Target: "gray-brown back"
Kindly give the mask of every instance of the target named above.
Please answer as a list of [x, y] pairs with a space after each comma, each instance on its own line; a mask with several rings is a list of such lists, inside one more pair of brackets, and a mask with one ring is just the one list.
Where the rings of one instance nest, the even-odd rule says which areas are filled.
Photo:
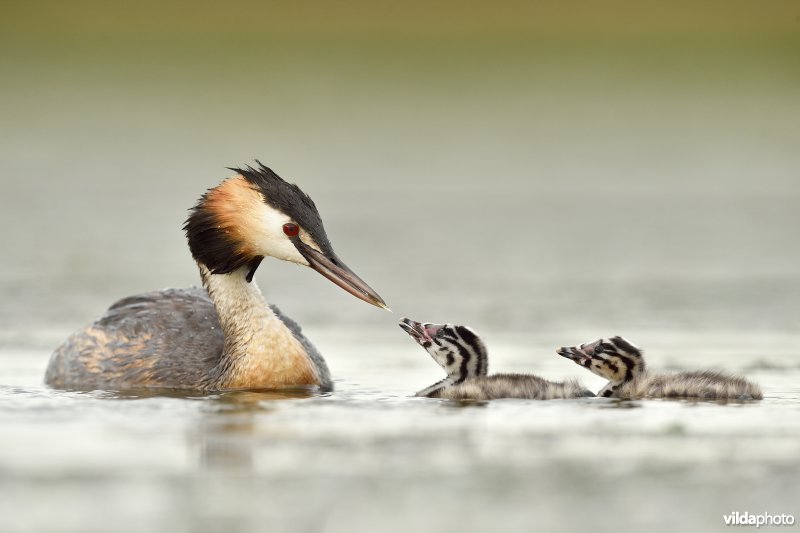
[[[216, 310], [207, 292], [200, 287], [156, 291], [125, 298], [113, 304], [105, 314], [89, 326], [74, 333], [53, 353], [45, 377], [45, 382], [51, 386], [69, 388], [119, 388], [156, 387], [209, 390], [217, 388], [224, 379], [225, 365], [220, 365], [224, 347], [224, 336]], [[316, 366], [325, 390], [331, 387], [330, 374], [324, 361], [312, 344], [302, 335], [300, 327], [292, 320], [282, 315], [277, 307], [271, 305], [272, 309], [303, 346]]]

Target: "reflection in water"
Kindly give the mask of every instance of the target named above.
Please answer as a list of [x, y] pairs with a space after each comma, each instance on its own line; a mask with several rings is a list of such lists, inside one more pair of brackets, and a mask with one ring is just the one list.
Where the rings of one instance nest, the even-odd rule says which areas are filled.
[[457, 399], [453, 400], [447, 399], [442, 400], [438, 400], [439, 403], [439, 407], [446, 409], [457, 409], [480, 408], [486, 408], [491, 402], [483, 400]]
[[206, 397], [213, 402], [209, 408], [204, 410], [193, 436], [200, 450], [199, 463], [203, 469], [249, 470], [253, 464], [254, 429], [256, 417], [273, 411], [278, 407], [272, 402], [307, 399], [317, 395], [316, 389], [309, 387], [299, 387], [271, 390], [222, 392]]
[[640, 400], [632, 400], [612, 398], [597, 398], [591, 403], [594, 407], [602, 409], [636, 409], [642, 407]]
[[252, 412], [245, 412], [239, 411], [235, 413], [223, 412], [208, 414], [199, 421], [196, 432], [192, 432], [192, 439], [197, 439], [200, 451], [199, 462], [202, 469], [248, 470], [253, 466], [253, 450], [254, 416]]
[[[193, 492], [188, 506], [192, 511], [189, 520], [196, 531], [244, 531], [251, 518], [248, 513], [219, 511], [227, 507], [237, 508], [240, 504], [236, 499], [259, 493], [255, 460], [256, 450], [265, 445], [264, 440], [272, 437], [260, 435], [258, 429], [270, 424], [269, 415], [278, 410], [281, 403], [300, 401], [318, 396], [315, 388], [290, 388], [292, 389], [223, 392], [207, 397], [208, 405], [204, 405], [201, 416], [189, 430], [189, 448], [198, 450], [198, 472], [206, 487], [203, 492]], [[238, 481], [234, 490], [227, 488], [229, 476], [235, 476]]]
[[166, 398], [185, 399], [189, 400], [213, 397], [215, 393], [202, 393], [198, 391], [190, 391], [178, 389], [164, 388], [140, 388], [116, 390], [97, 390], [69, 388], [71, 389], [59, 389], [63, 390], [85, 394], [98, 399], [121, 400], [137, 400], [159, 398]]

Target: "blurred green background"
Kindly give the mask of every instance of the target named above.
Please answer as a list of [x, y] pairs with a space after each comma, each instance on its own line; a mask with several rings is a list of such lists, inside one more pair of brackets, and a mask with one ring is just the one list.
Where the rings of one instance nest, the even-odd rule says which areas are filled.
[[[337, 252], [401, 314], [431, 320], [454, 320], [518, 332], [558, 325], [794, 328], [797, 320], [800, 139], [800, 6], [794, 1], [433, 2], [351, 1], [323, 2], [5, 2], [0, 7], [0, 248], [3, 252], [1, 318], [8, 335], [72, 329], [88, 321], [119, 296], [156, 288], [194, 284], [198, 279], [180, 230], [188, 206], [235, 167], [260, 159], [315, 197]], [[263, 266], [258, 276], [267, 296], [306, 325], [388, 324], [398, 318], [377, 313], [307, 271], [273, 262]]]
[[[0, 0], [0, 449], [0, 530], [17, 532], [198, 531], [340, 532], [477, 531], [647, 531], [725, 531], [722, 515], [735, 511], [797, 514], [800, 417], [798, 326], [800, 322], [800, 3], [796, 1], [553, 1], [117, 2]], [[199, 281], [180, 228], [188, 210], [204, 190], [257, 157], [314, 197], [338, 255], [385, 297], [394, 315], [361, 303], [306, 268], [265, 260], [256, 277], [268, 298], [297, 320], [325, 356], [337, 381], [335, 393], [299, 400], [250, 391], [193, 398], [52, 390], [41, 383], [49, 352], [121, 296]], [[533, 372], [549, 379], [580, 378], [595, 391], [602, 381], [554, 354], [553, 347], [620, 333], [646, 348], [652, 368], [721, 368], [742, 373], [764, 386], [764, 402], [722, 405], [706, 402], [504, 401], [469, 406], [407, 397], [440, 377], [438, 367], [394, 325], [400, 317], [467, 323], [487, 339], [494, 371]]]

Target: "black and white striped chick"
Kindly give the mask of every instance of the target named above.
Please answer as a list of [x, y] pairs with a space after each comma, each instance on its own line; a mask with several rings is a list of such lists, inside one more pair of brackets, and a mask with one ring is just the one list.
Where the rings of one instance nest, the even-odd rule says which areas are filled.
[[552, 382], [531, 374], [498, 374], [488, 375], [488, 360], [486, 347], [482, 341], [470, 328], [458, 325], [421, 323], [404, 318], [399, 324], [417, 343], [421, 345], [446, 372], [446, 378], [416, 393], [416, 396], [433, 398], [483, 400], [506, 398], [539, 399], [543, 400], [565, 398], [587, 397], [595, 396], [577, 381]]
[[669, 373], [651, 373], [647, 371], [642, 350], [622, 337], [617, 336], [598, 340], [578, 346], [559, 348], [556, 353], [610, 381], [596, 394], [601, 397], [612, 397], [624, 399], [659, 398], [736, 399], [744, 400], [753, 399], [759, 400], [763, 398], [762, 391], [758, 385], [742, 377], [712, 370]]

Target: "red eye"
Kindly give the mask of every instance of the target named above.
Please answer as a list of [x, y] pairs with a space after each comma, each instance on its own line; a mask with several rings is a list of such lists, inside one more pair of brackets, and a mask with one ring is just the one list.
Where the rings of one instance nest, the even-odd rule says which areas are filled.
[[283, 225], [283, 230], [286, 235], [290, 237], [294, 237], [298, 235], [299, 233], [299, 228], [296, 224], [292, 223], [287, 223]]

